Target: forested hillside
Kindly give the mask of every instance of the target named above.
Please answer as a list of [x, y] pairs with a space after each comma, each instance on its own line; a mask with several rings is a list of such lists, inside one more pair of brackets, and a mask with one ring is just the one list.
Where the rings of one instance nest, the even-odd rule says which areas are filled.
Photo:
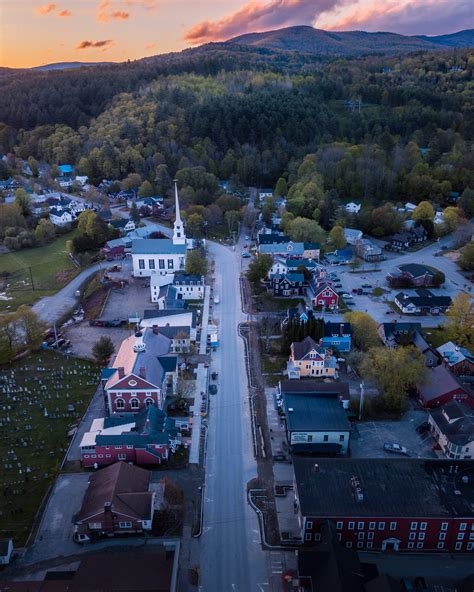
[[[178, 171], [198, 166], [224, 180], [236, 174], [244, 184], [272, 185], [283, 175], [290, 185], [297, 180], [296, 169], [307, 154], [315, 153], [320, 191], [335, 191], [339, 197], [378, 201], [435, 198], [441, 201], [452, 191], [460, 192], [473, 185], [474, 165], [472, 142], [474, 131], [472, 84], [474, 57], [472, 50], [393, 57], [373, 57], [321, 61], [286, 52], [231, 52], [219, 46], [128, 64], [80, 70], [11, 76], [0, 91], [0, 151], [51, 163], [72, 162], [95, 183], [105, 178], [122, 179], [135, 172], [160, 190], [159, 176], [174, 177]], [[198, 191], [197, 203], [213, 200], [213, 196]]]

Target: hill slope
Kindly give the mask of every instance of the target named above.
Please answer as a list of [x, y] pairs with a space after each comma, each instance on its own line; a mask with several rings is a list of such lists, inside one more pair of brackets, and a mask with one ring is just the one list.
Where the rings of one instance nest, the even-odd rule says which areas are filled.
[[320, 55], [349, 56], [371, 53], [392, 53], [439, 49], [441, 47], [468, 47], [474, 44], [474, 30], [468, 30], [453, 34], [435, 37], [407, 36], [386, 32], [370, 33], [362, 31], [332, 32], [314, 28], [310, 26], [296, 26], [260, 33], [254, 33], [243, 35], [230, 39], [226, 43], [230, 45], [242, 45], [276, 50], [295, 51]]

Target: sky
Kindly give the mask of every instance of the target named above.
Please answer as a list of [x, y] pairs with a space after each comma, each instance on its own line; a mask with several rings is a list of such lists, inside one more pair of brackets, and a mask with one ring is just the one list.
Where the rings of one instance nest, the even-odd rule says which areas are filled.
[[0, 0], [0, 66], [13, 67], [29, 67], [53, 62], [72, 61], [123, 61], [174, 51], [212, 41], [220, 41], [245, 33], [275, 29], [296, 25], [309, 25], [334, 31], [345, 30], [388, 31], [409, 35], [437, 35], [474, 27], [474, 0], [53, 0]]

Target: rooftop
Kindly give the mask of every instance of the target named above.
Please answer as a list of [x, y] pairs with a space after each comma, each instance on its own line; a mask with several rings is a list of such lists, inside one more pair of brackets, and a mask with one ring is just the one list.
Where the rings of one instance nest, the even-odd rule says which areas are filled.
[[429, 370], [426, 380], [417, 388], [425, 401], [428, 402], [454, 390], [464, 389], [451, 372], [444, 365], [440, 365]]
[[288, 431], [350, 431], [351, 427], [345, 411], [340, 403], [336, 394], [329, 394], [325, 396], [317, 395], [310, 395], [303, 393], [283, 394], [283, 400]]
[[415, 278], [423, 276], [426, 274], [433, 276], [435, 275], [435, 270], [427, 266], [421, 264], [413, 263], [403, 264], [398, 266], [398, 268], [401, 272], [406, 273], [410, 275]]
[[[293, 463], [302, 516], [341, 517], [375, 517], [379, 518], [414, 517], [474, 517], [474, 461], [431, 460], [410, 458], [376, 459], [318, 459], [317, 464], [311, 457], [293, 457]], [[362, 502], [356, 499], [355, 490], [351, 482], [354, 477], [358, 480], [363, 497]], [[468, 483], [463, 482], [462, 477], [468, 477]]]
[[314, 339], [309, 336], [307, 336], [303, 341], [299, 342], [293, 342], [291, 345], [291, 349], [294, 359], [300, 360], [307, 356], [310, 352], [315, 351], [322, 357], [324, 357], [324, 353]]
[[299, 380], [282, 380], [279, 384], [279, 390], [281, 394], [288, 393], [308, 394], [306, 395], [318, 394], [322, 396], [329, 394], [337, 393], [342, 400], [349, 400], [349, 384], [344, 382], [337, 382], [325, 383], [315, 379], [301, 379]]
[[172, 239], [158, 239], [136, 238], [132, 240], [132, 255], [151, 254], [149, 255], [158, 254], [179, 254], [186, 255], [186, 244], [181, 245], [177, 245], [173, 243]]
[[457, 445], [464, 446], [474, 441], [474, 412], [461, 402], [456, 401], [452, 401], [441, 407], [430, 411], [430, 415], [439, 428], [441, 432], [447, 436], [450, 442]]
[[452, 366], [466, 361], [474, 365], [474, 355], [470, 351], [463, 347], [458, 346], [451, 341], [450, 341], [437, 348], [437, 352], [444, 358], [448, 365]]

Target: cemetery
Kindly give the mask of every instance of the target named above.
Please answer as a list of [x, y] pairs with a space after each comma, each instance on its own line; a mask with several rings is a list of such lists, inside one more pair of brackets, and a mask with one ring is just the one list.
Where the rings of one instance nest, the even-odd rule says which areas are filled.
[[99, 379], [97, 367], [85, 360], [67, 357], [50, 351], [41, 351], [0, 369], [0, 538], [13, 537], [17, 547], [25, 544], [37, 512], [45, 495], [58, 473], [70, 440], [97, 387]]

